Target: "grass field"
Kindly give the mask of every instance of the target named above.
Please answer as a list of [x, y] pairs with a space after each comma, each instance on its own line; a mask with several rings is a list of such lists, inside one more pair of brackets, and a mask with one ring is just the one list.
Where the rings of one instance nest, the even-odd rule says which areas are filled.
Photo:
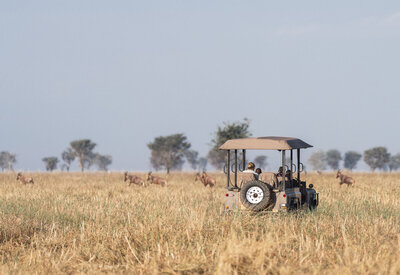
[[229, 216], [223, 214], [225, 183], [224, 174], [217, 174], [217, 187], [212, 189], [203, 187], [198, 181], [195, 185], [193, 173], [178, 173], [170, 175], [167, 187], [151, 186], [144, 188], [135, 186], [127, 187], [124, 183], [122, 173], [44, 173], [26, 174], [34, 177], [36, 184], [24, 186], [15, 180], [16, 174], [1, 173], [0, 178], [0, 273], [96, 273], [103, 272], [118, 273], [171, 274], [178, 273], [255, 274], [286, 273], [339, 274], [396, 274], [400, 273], [400, 174], [352, 174], [356, 181], [354, 188], [340, 187], [334, 174], [308, 174], [308, 183], [312, 183], [320, 194], [320, 208], [314, 213], [264, 214], [235, 213]]

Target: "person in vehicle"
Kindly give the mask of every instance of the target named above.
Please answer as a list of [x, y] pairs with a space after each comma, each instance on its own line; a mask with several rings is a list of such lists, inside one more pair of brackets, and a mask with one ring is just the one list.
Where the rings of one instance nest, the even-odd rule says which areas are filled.
[[[287, 170], [285, 174], [285, 180], [288, 181], [291, 177], [291, 170]], [[279, 167], [277, 175], [278, 177], [282, 177], [283, 173], [283, 167], [281, 167], [283, 166]]]
[[242, 172], [244, 173], [248, 173], [253, 174], [256, 179], [258, 179], [258, 174], [254, 171], [255, 169], [255, 164], [253, 162], [249, 162], [247, 166], [247, 169]]
[[259, 175], [263, 172], [262, 171], [261, 168], [258, 168], [254, 171]]

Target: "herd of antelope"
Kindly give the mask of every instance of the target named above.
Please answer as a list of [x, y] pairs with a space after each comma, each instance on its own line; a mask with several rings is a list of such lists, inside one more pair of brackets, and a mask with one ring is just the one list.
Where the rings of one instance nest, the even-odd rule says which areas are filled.
[[[130, 186], [133, 184], [140, 186], [147, 186], [148, 183], [162, 186], [163, 187], [167, 185], [167, 180], [163, 178], [153, 175], [151, 171], [147, 175], [147, 179], [145, 180], [138, 176], [133, 175], [129, 175], [127, 171], [124, 174], [124, 182], [127, 182], [128, 186]], [[216, 180], [205, 172], [197, 173], [194, 182], [199, 181], [206, 187], [208, 186], [213, 188], [216, 184]], [[338, 169], [336, 177], [340, 179], [339, 183], [341, 187], [343, 184], [347, 184], [347, 186], [351, 186], [356, 182], [352, 177], [345, 175]], [[23, 185], [30, 184], [34, 184], [34, 181], [32, 177], [26, 177], [21, 174], [23, 173], [18, 173], [16, 180], [21, 182]]]
[[[162, 186], [163, 187], [167, 185], [167, 180], [163, 178], [156, 176], [154, 176], [151, 171], [147, 175], [147, 179], [145, 180], [138, 176], [134, 175], [129, 175], [127, 171], [124, 174], [124, 182], [127, 182], [127, 185], [130, 186], [133, 184], [140, 186], [146, 186], [148, 183]], [[216, 180], [210, 176], [205, 172], [201, 173], [197, 173], [195, 179], [195, 183], [198, 179], [202, 182], [205, 187], [208, 186], [212, 187], [216, 185]], [[17, 176], [16, 180], [21, 182], [21, 183], [25, 185], [28, 184], [34, 184], [34, 182], [33, 178], [23, 176], [22, 173], [18, 173]]]

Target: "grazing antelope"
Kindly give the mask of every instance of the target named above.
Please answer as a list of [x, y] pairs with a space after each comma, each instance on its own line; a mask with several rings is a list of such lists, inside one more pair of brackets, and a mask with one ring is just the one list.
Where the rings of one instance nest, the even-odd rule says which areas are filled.
[[336, 178], [340, 178], [340, 187], [343, 184], [347, 184], [347, 186], [349, 186], [355, 183], [355, 180], [352, 178], [343, 174], [342, 174], [340, 170], [338, 170]]
[[150, 181], [150, 183], [160, 185], [163, 187], [167, 184], [167, 180], [164, 179], [159, 177], [155, 176], [152, 175], [152, 172], [149, 172], [148, 174], [147, 181]]
[[19, 181], [24, 184], [28, 184], [29, 183], [34, 184], [34, 182], [33, 178], [28, 178], [23, 176], [22, 173], [18, 173], [17, 176], [16, 180]]
[[128, 172], [125, 172], [124, 175], [124, 182], [128, 181], [128, 185], [129, 187], [132, 183], [140, 186], [144, 186], [144, 182], [143, 179], [137, 176], [132, 175], [128, 175]]
[[195, 179], [195, 183], [198, 180], [202, 182], [205, 187], [208, 185], [211, 187], [215, 186], [216, 182], [216, 180], [208, 175], [207, 174], [206, 172], [202, 172], [202, 174], [198, 173], [197, 172]]

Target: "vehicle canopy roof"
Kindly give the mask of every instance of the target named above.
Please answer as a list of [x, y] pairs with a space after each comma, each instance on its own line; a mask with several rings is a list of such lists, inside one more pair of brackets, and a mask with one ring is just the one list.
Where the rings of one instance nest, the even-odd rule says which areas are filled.
[[269, 136], [267, 137], [258, 137], [250, 138], [232, 139], [227, 141], [218, 149], [223, 150], [238, 150], [242, 149], [251, 150], [287, 150], [309, 148], [314, 146], [306, 143], [298, 138], [288, 137]]

